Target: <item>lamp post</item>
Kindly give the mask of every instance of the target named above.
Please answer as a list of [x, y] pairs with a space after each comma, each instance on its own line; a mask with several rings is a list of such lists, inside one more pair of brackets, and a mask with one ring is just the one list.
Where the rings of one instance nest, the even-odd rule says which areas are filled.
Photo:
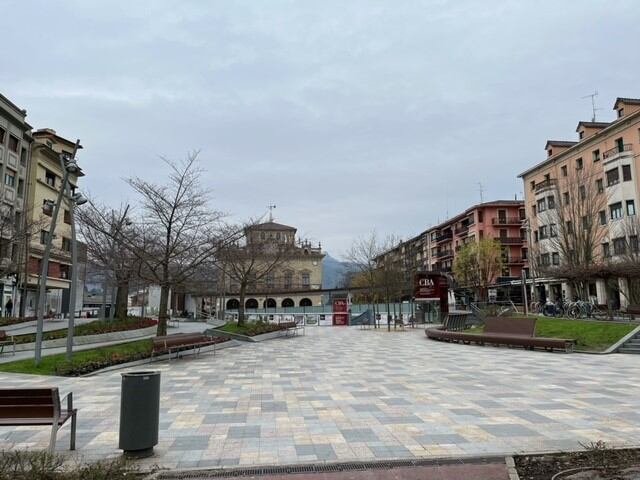
[[59, 212], [63, 197], [64, 197], [69, 179], [69, 174], [77, 173], [79, 168], [74, 158], [79, 145], [79, 140], [77, 140], [72, 157], [62, 153], [59, 157], [61, 169], [63, 172], [62, 184], [55, 203], [52, 207], [52, 201], [46, 201], [43, 205], [43, 211], [46, 213], [53, 208], [50, 230], [46, 236], [46, 242], [41, 263], [41, 270], [38, 288], [39, 288], [37, 310], [36, 340], [35, 345], [35, 363], [38, 367], [41, 362], [41, 356], [43, 333], [44, 314], [46, 298], [46, 285], [48, 273], [49, 260]]
[[78, 277], [77, 247], [74, 208], [76, 205], [80, 206], [88, 201], [81, 193], [76, 193], [68, 199], [71, 227], [71, 239], [72, 269], [70, 293], [69, 306], [69, 315], [67, 336], [66, 355], [67, 362], [72, 360], [75, 313], [76, 296]]
[[531, 238], [531, 226], [530, 221], [527, 217], [523, 222], [525, 226], [527, 234], [528, 250], [529, 267], [529, 271], [532, 282], [532, 288], [531, 301], [537, 301], [537, 295], [535, 279], [535, 273], [533, 257], [533, 244]]

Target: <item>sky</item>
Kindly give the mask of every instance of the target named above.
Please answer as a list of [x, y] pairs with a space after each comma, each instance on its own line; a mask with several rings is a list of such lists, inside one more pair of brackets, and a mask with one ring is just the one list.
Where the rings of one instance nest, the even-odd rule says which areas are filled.
[[137, 199], [124, 180], [134, 175], [162, 183], [168, 171], [159, 156], [179, 160], [196, 149], [205, 172], [201, 179], [211, 194], [212, 206], [238, 222], [262, 216], [273, 203], [275, 220], [298, 228], [299, 235], [321, 243], [333, 257], [342, 257], [355, 239], [371, 233], [408, 238], [480, 201], [480, 187], [485, 201], [523, 197], [523, 185], [517, 174], [544, 159], [546, 139], [576, 140], [577, 121], [592, 119], [591, 99], [583, 97], [597, 91], [598, 121], [612, 120], [615, 97], [640, 97], [640, 65], [637, 48], [640, 7], [637, 1], [494, 1], [254, 0], [212, 1], [162, 0], [144, 1], [0, 0], [0, 11], [11, 12], [11, 22], [3, 22], [4, 47], [0, 64], [0, 92], [28, 111], [27, 121], [35, 128], [51, 127], [68, 139], [80, 138], [84, 147], [78, 158], [86, 174], [79, 187], [104, 203], [116, 206]]

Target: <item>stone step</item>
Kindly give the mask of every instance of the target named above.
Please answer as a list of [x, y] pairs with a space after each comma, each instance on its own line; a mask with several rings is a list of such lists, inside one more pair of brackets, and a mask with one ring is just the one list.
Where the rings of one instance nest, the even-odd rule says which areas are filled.
[[625, 346], [618, 349], [619, 354], [620, 353], [639, 354], [640, 354], [640, 346], [638, 347], [627, 347]]
[[640, 339], [632, 339], [626, 342], [625, 342], [624, 346], [640, 346]]

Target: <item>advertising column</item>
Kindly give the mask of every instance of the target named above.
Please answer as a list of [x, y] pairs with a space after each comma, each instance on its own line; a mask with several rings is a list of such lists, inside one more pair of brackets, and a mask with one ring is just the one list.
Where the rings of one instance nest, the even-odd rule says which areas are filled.
[[333, 298], [333, 325], [337, 325], [346, 326], [349, 324], [349, 313], [348, 302], [346, 298]]

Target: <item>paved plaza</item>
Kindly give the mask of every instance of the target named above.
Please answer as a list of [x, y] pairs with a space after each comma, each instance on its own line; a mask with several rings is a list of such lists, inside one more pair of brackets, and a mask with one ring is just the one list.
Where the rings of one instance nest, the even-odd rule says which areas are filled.
[[[639, 381], [640, 355], [597, 355], [533, 352], [517, 349], [456, 345], [427, 340], [422, 329], [392, 332], [340, 327], [308, 327], [306, 336], [243, 345], [196, 358], [154, 363], [152, 368], [162, 371], [160, 438], [155, 457], [143, 462], [171, 468], [181, 468], [398, 458], [487, 455], [580, 448], [579, 444], [602, 440], [613, 446], [640, 446], [640, 386]], [[114, 372], [78, 379], [0, 374], [3, 387], [58, 385], [62, 394], [72, 390], [78, 410], [78, 453], [91, 460], [120, 454], [117, 448], [121, 372]], [[0, 428], [0, 449], [47, 447], [49, 435], [47, 427]], [[67, 452], [69, 426], [62, 428], [57, 450]]]

